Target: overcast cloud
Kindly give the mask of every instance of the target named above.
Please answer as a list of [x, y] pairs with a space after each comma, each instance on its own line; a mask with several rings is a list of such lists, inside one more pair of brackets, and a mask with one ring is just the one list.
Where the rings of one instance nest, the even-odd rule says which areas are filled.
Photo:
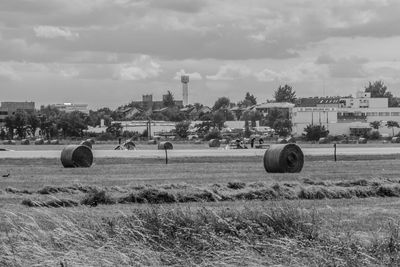
[[344, 0], [332, 1], [304, 0], [300, 1], [228, 0], [213, 1], [209, 0], [0, 0], [0, 101], [36, 101], [37, 105], [66, 102], [87, 103], [93, 109], [105, 106], [114, 108], [134, 100], [140, 100], [143, 94], [152, 93], [157, 100], [168, 90], [172, 91], [176, 99], [182, 99], [180, 75], [185, 74], [190, 75], [189, 92], [190, 101], [211, 104], [220, 96], [227, 96], [234, 101], [240, 101], [248, 91], [256, 96], [259, 102], [272, 98], [273, 92], [279, 85], [290, 84], [296, 91], [298, 96], [327, 95], [347, 95], [361, 89], [370, 82], [382, 78], [394, 95], [400, 96], [400, 15], [400, 0]]

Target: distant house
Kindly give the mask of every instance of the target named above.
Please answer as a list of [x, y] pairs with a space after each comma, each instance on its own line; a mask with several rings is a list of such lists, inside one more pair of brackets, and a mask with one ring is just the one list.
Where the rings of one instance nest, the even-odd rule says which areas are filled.
[[126, 108], [125, 108], [117, 110], [118, 112], [122, 113], [123, 118], [126, 119], [132, 118], [134, 116], [142, 112], [143, 111], [135, 107], [128, 107]]

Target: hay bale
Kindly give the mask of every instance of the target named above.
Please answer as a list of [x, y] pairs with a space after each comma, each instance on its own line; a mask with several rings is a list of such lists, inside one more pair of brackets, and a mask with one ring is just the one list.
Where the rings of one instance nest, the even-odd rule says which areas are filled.
[[21, 145], [29, 145], [30, 143], [31, 142], [27, 139], [22, 139], [21, 141]]
[[82, 145], [68, 145], [62, 150], [61, 155], [61, 160], [62, 164], [65, 168], [70, 167], [89, 167], [92, 165], [93, 161], [93, 156], [92, 151], [89, 147]]
[[367, 143], [367, 139], [365, 138], [359, 138], [358, 143], [361, 144], [366, 144]]
[[277, 145], [271, 145], [266, 151], [263, 159], [264, 167], [267, 172], [274, 173], [295, 173], [301, 171], [304, 163], [304, 155], [301, 149], [298, 145], [294, 144], [281, 144]]
[[54, 140], [50, 140], [50, 144], [53, 145], [58, 145], [59, 144], [59, 140], [57, 139], [52, 139]]
[[283, 138], [279, 138], [277, 141], [278, 144], [284, 144], [288, 143], [286, 139]]
[[228, 140], [226, 139], [221, 139], [220, 142], [220, 144], [224, 144], [222, 145], [228, 144]]
[[44, 144], [44, 140], [41, 138], [39, 138], [35, 140], [34, 143], [36, 145], [43, 145]]
[[2, 144], [7, 145], [14, 145], [17, 143], [13, 140], [6, 140], [2, 142], [4, 143]]
[[85, 140], [81, 142], [80, 145], [86, 146], [91, 149], [92, 149], [92, 142], [88, 141], [89, 140]]
[[44, 143], [46, 145], [50, 145], [50, 140], [45, 140]]
[[161, 142], [158, 144], [158, 148], [159, 150], [163, 149], [162, 150], [166, 149], [167, 150], [171, 150], [173, 149], [173, 145], [172, 143], [168, 141], [163, 141], [165, 142]]
[[200, 140], [195, 140], [194, 144], [202, 144], [202, 141]]
[[328, 138], [324, 137], [321, 137], [318, 142], [320, 144], [328, 144], [329, 142]]
[[220, 147], [221, 143], [218, 139], [213, 139], [209, 140], [209, 147]]
[[85, 140], [92, 143], [92, 145], [95, 144], [95, 140], [92, 138], [88, 138], [90, 139]]

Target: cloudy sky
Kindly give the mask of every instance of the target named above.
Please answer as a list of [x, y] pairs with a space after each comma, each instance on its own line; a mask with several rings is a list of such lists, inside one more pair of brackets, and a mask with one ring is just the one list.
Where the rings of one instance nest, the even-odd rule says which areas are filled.
[[142, 98], [142, 94], [151, 93], [154, 99], [159, 99], [168, 90], [172, 91], [176, 99], [182, 99], [180, 74], [190, 75], [189, 92], [189, 101], [211, 104], [220, 96], [227, 96], [233, 101], [240, 101], [247, 91], [255, 95], [259, 103], [272, 98], [274, 90], [280, 85], [290, 84], [299, 96], [328, 95], [349, 95], [365, 87], [369, 81], [383, 80], [393, 94], [400, 97], [400, 0], [339, 0], [335, 1], [307, 0], [289, 1], [239, 0], [0, 0], [0, 101], [35, 101], [37, 105], [69, 102], [89, 104], [89, 108], [94, 109], [106, 106], [113, 108]]

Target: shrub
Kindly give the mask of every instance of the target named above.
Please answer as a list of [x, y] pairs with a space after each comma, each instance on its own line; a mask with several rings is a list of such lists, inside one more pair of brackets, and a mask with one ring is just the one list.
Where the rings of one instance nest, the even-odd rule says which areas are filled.
[[204, 136], [204, 139], [208, 141], [208, 140], [215, 139], [221, 139], [222, 137], [222, 136], [219, 130], [215, 128], [216, 129], [213, 129], [208, 133]]

